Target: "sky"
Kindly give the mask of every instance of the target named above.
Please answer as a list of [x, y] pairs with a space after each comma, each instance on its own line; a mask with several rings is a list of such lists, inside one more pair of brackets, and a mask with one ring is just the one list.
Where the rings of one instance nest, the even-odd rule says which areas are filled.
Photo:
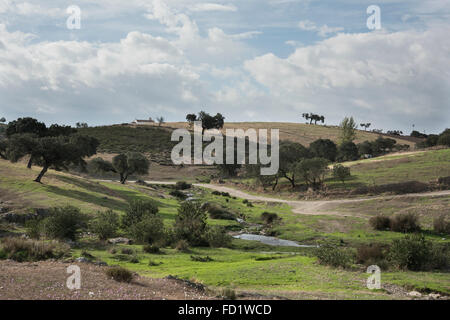
[[[221, 112], [228, 121], [260, 121], [303, 122], [302, 113], [317, 113], [325, 116], [325, 124], [336, 125], [346, 116], [353, 116], [358, 123], [372, 123], [371, 129], [400, 130], [409, 133], [414, 129], [428, 133], [438, 133], [450, 126], [450, 0], [227, 0], [223, 1], [167, 0], [44, 0], [26, 1], [0, 0], [0, 116], [10, 120], [29, 115], [47, 123], [103, 125], [162, 116], [168, 121], [184, 121], [186, 114], [204, 110], [213, 114]], [[373, 15], [366, 10], [371, 4], [380, 7], [380, 29], [368, 29], [367, 20]], [[67, 11], [72, 5], [80, 8], [80, 28], [73, 28], [73, 11]]]

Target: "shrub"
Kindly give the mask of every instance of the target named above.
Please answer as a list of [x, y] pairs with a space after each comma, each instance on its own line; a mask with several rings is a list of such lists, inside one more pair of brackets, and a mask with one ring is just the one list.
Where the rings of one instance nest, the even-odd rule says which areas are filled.
[[432, 244], [429, 240], [428, 242], [423, 235], [415, 234], [413, 235], [407, 235], [402, 239], [398, 239], [394, 240], [390, 250], [390, 259], [395, 266], [401, 269], [407, 269], [417, 271], [425, 269], [428, 263], [431, 256], [432, 248]]
[[389, 230], [391, 225], [391, 219], [388, 217], [384, 215], [379, 215], [372, 217], [369, 219], [369, 223], [372, 228], [376, 230], [382, 231]]
[[440, 216], [434, 219], [433, 224], [434, 231], [441, 234], [450, 234], [450, 220], [448, 219], [448, 215], [444, 214], [441, 214]]
[[116, 236], [119, 225], [119, 217], [117, 213], [111, 210], [102, 212], [98, 212], [96, 220], [93, 221], [91, 225], [91, 230], [98, 235], [100, 240], [105, 240], [112, 237]]
[[5, 238], [2, 240], [1, 247], [2, 255], [6, 258], [20, 262], [27, 261], [38, 261], [50, 259], [58, 259], [68, 254], [70, 248], [66, 245], [55, 241], [51, 242], [47, 242], [23, 239], [19, 238]]
[[123, 215], [122, 223], [125, 227], [129, 227], [144, 220], [146, 217], [155, 216], [158, 212], [158, 208], [156, 202], [152, 200], [135, 200], [130, 202], [127, 208], [124, 217]]
[[201, 262], [209, 262], [214, 261], [213, 259], [208, 256], [203, 257], [201, 256], [192, 256], [191, 254], [190, 258], [192, 261]]
[[133, 225], [129, 228], [129, 232], [131, 236], [137, 243], [146, 244], [146, 243], [151, 244], [159, 241], [163, 239], [165, 234], [164, 223], [160, 216], [148, 216], [143, 220]]
[[263, 212], [261, 215], [261, 219], [263, 220], [265, 224], [271, 224], [275, 222], [280, 219], [276, 213]]
[[107, 277], [119, 282], [125, 282], [130, 283], [133, 279], [133, 273], [127, 269], [119, 266], [109, 267], [105, 272], [107, 276]]
[[163, 264], [163, 262], [154, 262], [153, 260], [149, 260], [149, 261], [148, 265], [151, 266], [158, 266]]
[[189, 252], [189, 244], [186, 240], [182, 239], [176, 243], [176, 247], [175, 247], [177, 251], [184, 252]]
[[192, 185], [184, 181], [178, 181], [175, 185], [175, 189], [178, 190], [186, 190], [191, 188], [192, 186]]
[[52, 239], [65, 239], [76, 240], [77, 233], [79, 229], [84, 228], [87, 217], [81, 213], [79, 209], [70, 205], [65, 207], [58, 207], [50, 209], [49, 213], [49, 217], [45, 218], [42, 222], [43, 231], [46, 236]]
[[223, 208], [217, 206], [211, 205], [210, 205], [208, 209], [207, 209], [209, 214], [212, 219], [232, 220], [235, 220], [235, 215], [231, 212]]
[[386, 265], [386, 252], [385, 247], [379, 244], [371, 244], [367, 245], [362, 245], [357, 248], [356, 258], [356, 262], [361, 264], [370, 265], [376, 264], [380, 266], [381, 264]]
[[407, 233], [410, 232], [415, 232], [420, 231], [420, 226], [418, 221], [418, 217], [416, 214], [412, 213], [401, 213], [403, 214], [398, 214], [391, 218], [391, 226], [390, 226], [392, 231]]
[[350, 266], [353, 260], [353, 256], [348, 250], [341, 248], [333, 244], [327, 243], [320, 246], [316, 251], [316, 255], [320, 264], [329, 265], [335, 267], [339, 267], [346, 268]]
[[225, 300], [236, 300], [236, 294], [234, 290], [229, 288], [225, 288], [224, 290], [223, 288], [220, 294], [220, 297]]
[[145, 253], [156, 254], [160, 253], [161, 251], [160, 252], [160, 247], [155, 245], [145, 245], [143, 248], [143, 250]]
[[130, 248], [122, 248], [121, 251], [121, 253], [126, 255], [130, 255], [134, 254], [134, 250]]
[[206, 238], [210, 246], [213, 247], [217, 248], [221, 247], [225, 248], [230, 246], [232, 240], [231, 236], [228, 235], [223, 227], [219, 226], [212, 226], [214, 227], [210, 227], [207, 233]]
[[338, 164], [333, 167], [333, 177], [338, 180], [341, 181], [345, 186], [345, 180], [351, 177], [350, 167], [346, 167], [340, 164]]
[[207, 217], [205, 209], [201, 207], [200, 203], [188, 202], [183, 202], [178, 210], [178, 214], [175, 221], [174, 227], [174, 231], [177, 239], [183, 239], [187, 241], [191, 246], [199, 246], [208, 244], [205, 238], [206, 233], [208, 228], [206, 221]]
[[26, 235], [30, 237], [32, 239], [40, 239], [41, 235], [43, 231], [43, 227], [42, 220], [40, 219], [32, 219], [27, 221], [26, 221], [25, 225], [26, 229]]
[[133, 255], [129, 260], [129, 262], [134, 264], [139, 263], [139, 259], [137, 255]]
[[178, 190], [174, 190], [169, 193], [172, 196], [177, 198], [181, 200], [185, 200], [187, 197], [187, 195], [181, 191]]

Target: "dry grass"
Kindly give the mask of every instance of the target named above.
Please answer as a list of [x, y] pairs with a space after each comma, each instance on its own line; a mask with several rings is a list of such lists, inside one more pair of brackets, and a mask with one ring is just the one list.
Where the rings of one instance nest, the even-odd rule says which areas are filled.
[[81, 289], [71, 291], [66, 286], [66, 282], [69, 275], [65, 271], [70, 264], [58, 262], [20, 263], [9, 261], [0, 261], [0, 300], [9, 299], [34, 300], [97, 300], [101, 299], [112, 300], [150, 300], [173, 299], [178, 300], [183, 299], [194, 300], [211, 298], [205, 293], [186, 286], [174, 280], [164, 279], [154, 279], [136, 276], [134, 281], [130, 283], [120, 283], [108, 278], [105, 273], [106, 267], [101, 267], [89, 264], [77, 264], [81, 269]]
[[[245, 129], [252, 128], [257, 130], [260, 129], [280, 129], [280, 140], [287, 140], [300, 143], [301, 144], [307, 146], [312, 142], [318, 139], [330, 139], [337, 142], [338, 140], [340, 129], [336, 126], [316, 125], [312, 125], [300, 123], [265, 122], [233, 122], [229, 123], [225, 123], [224, 129]], [[380, 135], [375, 133], [362, 131], [358, 130], [357, 135], [356, 144], [367, 140], [371, 141], [377, 139]], [[400, 144], [408, 144], [412, 148], [414, 148], [416, 142], [421, 140], [414, 140], [409, 137], [399, 138], [388, 136], [394, 139]], [[164, 127], [173, 128], [188, 128], [188, 124], [185, 122], [170, 122], [163, 125]]]

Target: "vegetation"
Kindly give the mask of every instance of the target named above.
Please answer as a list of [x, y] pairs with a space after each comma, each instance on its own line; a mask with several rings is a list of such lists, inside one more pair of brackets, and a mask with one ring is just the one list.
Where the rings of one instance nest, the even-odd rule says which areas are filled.
[[68, 246], [55, 241], [51, 242], [46, 242], [15, 238], [2, 238], [0, 246], [0, 259], [11, 259], [19, 262], [32, 261], [38, 261], [50, 259], [58, 259], [68, 254], [70, 250]]
[[148, 174], [149, 167], [150, 165], [148, 160], [143, 154], [135, 152], [130, 152], [126, 154], [119, 154], [113, 158], [112, 162], [105, 161], [101, 158], [96, 158], [91, 161], [92, 166], [96, 172], [113, 172], [119, 174], [120, 178], [120, 183], [124, 184], [130, 175], [137, 174], [139, 175]]
[[125, 268], [119, 266], [115, 266], [107, 269], [105, 272], [107, 276], [108, 277], [116, 281], [130, 283], [133, 279], [134, 277], [132, 272]]
[[100, 212], [97, 213], [96, 218], [91, 224], [91, 230], [96, 234], [97, 234], [100, 240], [105, 240], [116, 236], [120, 225], [119, 215], [115, 212], [111, 210]]

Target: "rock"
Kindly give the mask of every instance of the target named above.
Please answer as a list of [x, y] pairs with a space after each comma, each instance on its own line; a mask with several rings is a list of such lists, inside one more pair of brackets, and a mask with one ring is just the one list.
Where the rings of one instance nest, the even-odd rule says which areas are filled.
[[412, 291], [410, 292], [406, 295], [413, 297], [420, 297], [423, 295], [419, 292], [415, 291]]
[[436, 300], [440, 299], [441, 295], [439, 294], [435, 294], [431, 293], [428, 295], [430, 297], [428, 298], [432, 298], [430, 299]]
[[123, 237], [119, 237], [117, 238], [108, 239], [107, 242], [111, 244], [132, 244], [132, 240]]
[[75, 261], [75, 262], [82, 263], [90, 263], [90, 262], [87, 258], [83, 257], [78, 257], [80, 258], [76, 258]]
[[0, 207], [0, 213], [5, 213], [9, 211], [9, 208], [5, 207]]
[[108, 266], [108, 264], [107, 263], [102, 261], [97, 261], [99, 262], [95, 262], [94, 264], [100, 266]]

